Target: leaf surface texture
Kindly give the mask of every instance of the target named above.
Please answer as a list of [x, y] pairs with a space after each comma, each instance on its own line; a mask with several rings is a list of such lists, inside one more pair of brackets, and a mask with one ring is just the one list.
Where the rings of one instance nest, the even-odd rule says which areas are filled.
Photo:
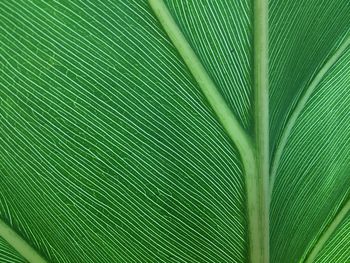
[[[240, 153], [200, 89], [198, 84], [155, 16], [146, 0], [110, 1], [41, 1], [9, 0], [0, 2], [0, 218], [25, 240], [49, 262], [69, 263], [146, 262], [207, 263], [249, 262], [248, 217], [245, 170]], [[350, 3], [345, 0], [270, 0], [269, 5], [269, 58], [270, 166], [276, 168], [271, 180], [270, 227], [270, 262], [306, 262], [350, 196], [350, 49], [346, 44], [350, 36]], [[172, 16], [230, 109], [254, 144], [255, 114], [253, 28], [254, 13], [252, 1], [165, 0]], [[314, 262], [350, 262], [350, 214], [347, 213], [319, 251]], [[28, 262], [4, 240], [0, 238], [0, 262]], [[333, 61], [334, 54], [343, 46], [345, 50]]]

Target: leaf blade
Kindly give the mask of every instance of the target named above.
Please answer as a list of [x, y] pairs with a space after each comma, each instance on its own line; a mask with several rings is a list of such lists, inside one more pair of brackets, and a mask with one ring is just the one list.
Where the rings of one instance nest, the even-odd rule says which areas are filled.
[[332, 68], [327, 76], [319, 85], [299, 118], [288, 143], [276, 179], [277, 186], [273, 193], [274, 197], [272, 202], [271, 217], [273, 228], [272, 232], [273, 262], [277, 262], [287, 257], [296, 262], [304, 260], [306, 254], [313, 246], [321, 232], [333, 219], [334, 215], [347, 196], [350, 183], [348, 173], [349, 165], [349, 126], [347, 122], [349, 109], [347, 104], [350, 97], [346, 96], [349, 84], [349, 49], [344, 54]]
[[[146, 261], [172, 260], [197, 262], [204, 261], [209, 262], [233, 260], [244, 261], [246, 250], [244, 201], [241, 162], [235, 150], [173, 48], [158, 27], [145, 2], [133, 1], [133, 8], [120, 2], [112, 4], [113, 10], [106, 9], [103, 3], [76, 2], [68, 4], [40, 2], [35, 4], [14, 1], [0, 7], [7, 12], [2, 13], [2, 58], [7, 61], [1, 79], [2, 116], [7, 116], [1, 124], [1, 137], [6, 175], [1, 190], [8, 200], [12, 200], [9, 210], [14, 220], [13, 227], [20, 226], [25, 237], [34, 242], [43, 254], [53, 262], [112, 262], [118, 260], [132, 262], [142, 258]], [[119, 30], [120, 38], [108, 26], [107, 17], [115, 22], [113, 30]], [[2, 209], [2, 218], [10, 218]], [[126, 54], [122, 45], [130, 46]], [[26, 185], [32, 187], [30, 192], [25, 191]], [[15, 32], [10, 29], [20, 24]], [[141, 33], [142, 39], [134, 38]]]

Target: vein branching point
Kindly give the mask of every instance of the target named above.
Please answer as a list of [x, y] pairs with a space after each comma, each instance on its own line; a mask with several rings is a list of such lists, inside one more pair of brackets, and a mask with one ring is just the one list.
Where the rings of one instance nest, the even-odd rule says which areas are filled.
[[250, 260], [253, 263], [267, 263], [269, 260], [269, 237], [268, 186], [268, 170], [269, 166], [268, 159], [268, 88], [267, 76], [268, 72], [267, 57], [268, 52], [267, 47], [267, 2], [259, 0], [256, 4], [256, 17], [258, 17], [256, 23], [260, 26], [255, 31], [256, 35], [255, 62], [255, 69], [254, 71], [257, 109], [256, 107], [257, 128], [256, 132], [255, 145], [245, 131], [221, 95], [215, 84], [211, 79], [197, 56], [171, 15], [167, 7], [162, 0], [148, 0], [154, 12], [167, 34], [179, 53], [207, 99], [227, 133], [237, 148], [243, 161], [247, 193], [249, 246]]

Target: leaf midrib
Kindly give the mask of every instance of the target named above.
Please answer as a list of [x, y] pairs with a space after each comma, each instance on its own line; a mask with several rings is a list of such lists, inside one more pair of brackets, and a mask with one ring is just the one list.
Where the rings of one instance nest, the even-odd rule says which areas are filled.
[[255, 145], [251, 142], [251, 138], [247, 134], [209, 76], [201, 62], [193, 50], [174, 20], [163, 0], [149, 0], [150, 5], [159, 21], [195, 79], [220, 122], [228, 135], [236, 146], [238, 150], [242, 160], [245, 172], [246, 189], [247, 199], [249, 248], [250, 260], [253, 263], [267, 263], [269, 260], [269, 239], [268, 184], [269, 180], [268, 143], [268, 56], [267, 0], [255, 0], [254, 18], [255, 28], [254, 44], [255, 48], [254, 72], [256, 99], [256, 131]]
[[[265, 184], [265, 179], [269, 176], [268, 143], [269, 132], [268, 125], [268, 61], [267, 54], [268, 48], [267, 31], [267, 0], [254, 0], [254, 74], [256, 99], [255, 106], [256, 131], [254, 144], [231, 110], [204, 68], [202, 64], [176, 24], [166, 6], [162, 0], [149, 0], [151, 6], [165, 30], [185, 62], [227, 133], [237, 147], [243, 162], [246, 180], [258, 179], [260, 184]], [[324, 78], [332, 67], [350, 45], [350, 35], [339, 47], [333, 55], [318, 72], [299, 100], [286, 124], [272, 160], [270, 182], [270, 196], [272, 192], [277, 170], [283, 151], [291, 132], [297, 120], [316, 87]], [[45, 259], [41, 256], [22, 238], [4, 222], [0, 218], [0, 235], [24, 257], [30, 262], [47, 263]], [[313, 247], [305, 262], [311, 263], [350, 210], [350, 201], [349, 199], [323, 232]], [[255, 257], [255, 252], [260, 255], [261, 251], [250, 251], [252, 262], [268, 262], [264, 256]], [[247, 182], [247, 195], [250, 196], [250, 190], [256, 194], [262, 189], [250, 189], [248, 184], [258, 187], [255, 183]], [[256, 203], [258, 195], [253, 198]], [[268, 185], [262, 188], [268, 190]], [[263, 209], [268, 212], [268, 206]], [[252, 234], [252, 226], [249, 233]]]

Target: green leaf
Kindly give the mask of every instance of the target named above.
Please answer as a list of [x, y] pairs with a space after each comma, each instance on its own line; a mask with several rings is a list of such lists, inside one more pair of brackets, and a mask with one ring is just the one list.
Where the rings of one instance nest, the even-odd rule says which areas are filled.
[[182, 0], [75, 1], [9, 0], [0, 2], [0, 262], [108, 263], [113, 262], [221, 263], [232, 262], [268, 263], [293, 262], [350, 262], [350, 26], [350, 3], [346, 0], [323, 1], [309, 0], [242, 0], [238, 1]]
[[27, 261], [11, 246], [2, 238], [0, 238], [0, 262], [7, 263], [26, 263], [29, 261]]

